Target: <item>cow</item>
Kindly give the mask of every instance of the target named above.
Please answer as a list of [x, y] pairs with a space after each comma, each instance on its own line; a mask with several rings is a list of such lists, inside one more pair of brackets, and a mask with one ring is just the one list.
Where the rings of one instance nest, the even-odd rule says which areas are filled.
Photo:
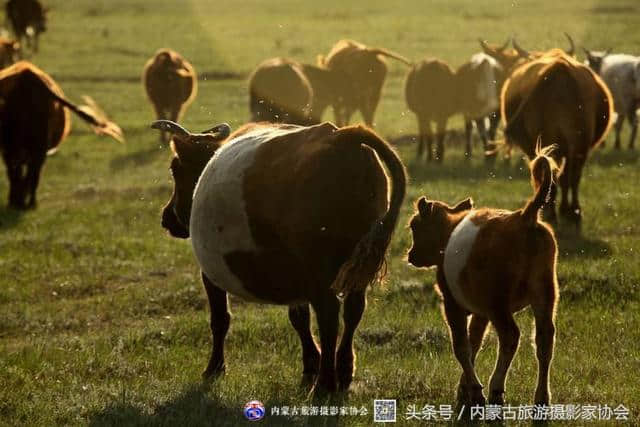
[[411, 67], [405, 81], [405, 96], [408, 107], [417, 117], [419, 132], [419, 139], [417, 148], [416, 161], [421, 160], [426, 144], [427, 160], [431, 161], [433, 157], [432, 149], [433, 135], [431, 122], [435, 122], [436, 128], [435, 140], [437, 144], [435, 157], [437, 161], [442, 161], [444, 156], [444, 142], [448, 118], [458, 111], [456, 78], [454, 70], [447, 64], [440, 60], [431, 58], [420, 61]]
[[[560, 212], [565, 218], [579, 226], [582, 215], [579, 199], [579, 186], [583, 167], [591, 150], [604, 140], [611, 125], [613, 102], [609, 89], [596, 73], [559, 49], [554, 49], [516, 68], [505, 82], [501, 94], [501, 113], [505, 123], [505, 141], [508, 146], [518, 145], [531, 160], [535, 155], [535, 141], [541, 136], [544, 145], [557, 144], [559, 149], [554, 152], [555, 159], [565, 159], [564, 170], [560, 177], [560, 186], [562, 193]], [[555, 207], [556, 185], [545, 210], [548, 218], [552, 222], [556, 221]]]
[[[144, 67], [142, 78], [143, 86], [156, 114], [158, 120], [164, 119], [178, 121], [186, 109], [196, 97], [197, 91], [197, 78], [196, 73], [192, 65], [178, 53], [168, 48], [158, 50], [152, 58], [148, 60]], [[166, 133], [160, 132], [160, 143], [166, 143], [168, 139]]]
[[95, 104], [87, 106], [77, 106], [66, 99], [62, 90], [48, 74], [27, 61], [20, 61], [0, 71], [0, 150], [4, 159], [9, 180], [9, 206], [18, 209], [32, 208], [36, 206], [36, 193], [41, 169], [47, 154], [54, 152], [70, 131], [70, 119], [68, 109], [90, 124], [98, 134], [104, 134], [122, 142], [122, 132], [118, 126], [107, 119]]
[[263, 61], [249, 77], [249, 88], [251, 120], [256, 122], [263, 121], [299, 124], [301, 125], [310, 124], [310, 111], [314, 92], [311, 85], [300, 64], [294, 61], [283, 58], [273, 58]]
[[313, 93], [310, 111], [309, 110], [311, 124], [319, 124], [322, 120], [323, 114], [327, 107], [334, 105], [342, 94], [346, 91], [346, 82], [344, 82], [330, 70], [325, 67], [311, 64], [302, 63], [301, 66], [304, 74], [310, 83]]
[[0, 37], [0, 68], [4, 68], [16, 62], [19, 58], [21, 54], [21, 47], [19, 42], [15, 40], [6, 38], [4, 37]]
[[25, 48], [34, 52], [38, 52], [38, 44], [39, 34], [46, 31], [46, 10], [38, 0], [9, 0], [6, 4], [5, 11], [11, 27], [18, 42], [26, 41]]
[[[366, 305], [366, 288], [379, 274], [390, 239], [397, 222], [405, 192], [407, 178], [401, 161], [390, 145], [370, 130], [358, 126], [339, 128], [328, 122], [309, 127], [286, 124], [250, 123], [230, 134], [229, 125], [219, 125], [203, 133], [193, 134], [173, 122], [158, 121], [152, 127], [173, 133], [171, 169], [175, 185], [173, 194], [162, 213], [162, 225], [175, 238], [190, 238], [210, 304], [213, 351], [203, 377], [212, 378], [224, 372], [224, 342], [230, 320], [227, 304], [227, 292], [248, 301], [289, 306], [289, 318], [302, 343], [303, 374], [308, 380], [317, 375], [316, 391], [327, 392], [348, 388], [353, 378], [354, 366], [353, 336]], [[311, 333], [309, 303], [315, 311], [320, 333], [320, 352]], [[344, 295], [344, 330], [336, 352], [339, 317], [339, 293]], [[393, 188], [388, 196], [388, 180]], [[382, 164], [390, 171], [388, 178]]]
[[387, 73], [387, 65], [382, 57], [388, 57], [398, 60], [407, 65], [412, 65], [406, 58], [385, 49], [368, 47], [358, 42], [351, 40], [340, 40], [333, 47], [326, 57], [318, 56], [318, 65], [329, 69], [335, 73], [335, 78], [343, 82], [333, 105], [336, 124], [343, 126], [349, 123], [351, 117], [356, 110], [360, 111], [367, 126], [372, 127], [375, 113], [380, 99], [382, 89]]
[[[484, 147], [485, 153], [489, 150], [489, 141], [493, 141], [500, 121], [499, 106], [499, 95], [504, 79], [504, 71], [499, 63], [492, 57], [484, 53], [477, 53], [472, 56], [469, 61], [461, 65], [456, 71], [456, 88], [453, 96], [458, 96], [457, 111], [463, 114], [465, 122], [465, 155], [470, 158], [472, 153], [471, 138], [472, 130], [474, 121]], [[485, 126], [485, 120], [488, 116], [490, 125], [488, 131]]]
[[626, 117], [631, 127], [631, 132], [629, 140], [629, 148], [633, 150], [637, 132], [638, 120], [636, 111], [640, 105], [640, 57], [626, 54], [610, 54], [610, 51], [592, 51], [583, 49], [587, 56], [587, 63], [594, 71], [600, 75], [611, 91], [614, 102], [614, 107], [617, 117], [615, 124], [615, 148], [620, 149], [620, 134], [623, 123]]

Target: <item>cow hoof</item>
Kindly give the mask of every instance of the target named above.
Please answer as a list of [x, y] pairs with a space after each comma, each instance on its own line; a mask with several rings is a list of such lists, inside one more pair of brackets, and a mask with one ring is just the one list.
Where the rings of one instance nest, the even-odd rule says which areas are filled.
[[502, 391], [491, 391], [490, 394], [488, 401], [490, 405], [500, 405], [500, 406], [504, 405], [504, 392]]
[[208, 381], [214, 380], [224, 375], [226, 370], [226, 368], [223, 364], [222, 366], [214, 368], [208, 368], [204, 371], [202, 372], [201, 376], [203, 380]]

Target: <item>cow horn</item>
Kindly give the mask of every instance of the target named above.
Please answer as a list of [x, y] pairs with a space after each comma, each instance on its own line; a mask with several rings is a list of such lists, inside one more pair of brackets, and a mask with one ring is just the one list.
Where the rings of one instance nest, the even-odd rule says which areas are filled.
[[227, 123], [221, 123], [207, 130], [202, 132], [204, 134], [217, 134], [218, 139], [225, 139], [230, 135], [231, 131], [231, 126]]
[[566, 52], [569, 56], [573, 56], [575, 53], [575, 45], [573, 40], [571, 36], [566, 32], [564, 32], [565, 37], [568, 39], [570, 45], [570, 49], [567, 51]]
[[516, 38], [514, 36], [512, 39], [512, 43], [514, 48], [517, 52], [520, 57], [527, 57], [529, 56], [529, 52], [521, 47], [520, 46], [517, 42]]
[[168, 120], [157, 120], [151, 123], [151, 128], [159, 130], [168, 132], [185, 138], [190, 136], [190, 134], [185, 128], [178, 124], [172, 121]]

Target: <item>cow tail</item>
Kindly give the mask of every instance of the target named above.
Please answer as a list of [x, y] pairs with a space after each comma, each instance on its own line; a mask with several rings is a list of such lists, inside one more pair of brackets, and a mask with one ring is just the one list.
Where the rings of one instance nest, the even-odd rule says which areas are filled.
[[531, 182], [535, 192], [533, 198], [529, 200], [523, 209], [522, 216], [526, 224], [533, 226], [537, 223], [539, 210], [549, 201], [554, 183], [554, 177], [558, 174], [560, 169], [554, 160], [550, 157], [550, 153], [558, 147], [553, 145], [541, 148], [541, 142], [539, 137], [536, 147], [536, 157], [530, 162], [531, 178]]
[[402, 56], [394, 52], [381, 48], [367, 48], [368, 51], [377, 55], [380, 55], [395, 59], [403, 63], [408, 66], [412, 66], [413, 64], [409, 60]]
[[381, 279], [386, 272], [385, 263], [385, 254], [389, 244], [399, 216], [402, 203], [405, 198], [407, 177], [405, 169], [399, 157], [389, 144], [371, 132], [364, 133], [362, 128], [352, 128], [355, 134], [349, 136], [349, 138], [369, 147], [374, 150], [388, 169], [391, 183], [391, 194], [387, 213], [380, 219], [374, 223], [370, 229], [357, 244], [348, 260], [343, 264], [339, 271], [332, 287], [337, 293], [346, 294], [353, 292], [364, 291], [368, 285], [377, 279]]

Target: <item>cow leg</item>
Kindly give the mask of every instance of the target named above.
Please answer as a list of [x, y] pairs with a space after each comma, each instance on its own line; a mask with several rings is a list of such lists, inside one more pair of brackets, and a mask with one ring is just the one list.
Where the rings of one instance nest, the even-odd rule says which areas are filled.
[[210, 325], [212, 333], [213, 343], [211, 356], [207, 368], [202, 374], [203, 379], [212, 378], [224, 373], [225, 369], [224, 352], [224, 341], [230, 325], [230, 314], [228, 310], [227, 292], [217, 287], [202, 272], [202, 280], [208, 297], [210, 309]]
[[493, 112], [489, 115], [490, 126], [488, 132], [488, 136], [490, 141], [494, 141], [496, 136], [497, 131], [500, 121], [500, 111], [498, 110]]
[[481, 139], [483, 144], [483, 154], [487, 163], [491, 163], [495, 160], [496, 154], [494, 153], [490, 155], [487, 154], [489, 150], [489, 140], [485, 123], [485, 118], [484, 117], [475, 120], [476, 125]]
[[[488, 319], [485, 317], [480, 316], [476, 314], [472, 314], [470, 323], [469, 324], [469, 340], [471, 348], [471, 363], [474, 365], [477, 354], [482, 344], [485, 335]], [[465, 391], [468, 386], [465, 374], [463, 373], [460, 379], [458, 389], [458, 401], [463, 401]]]
[[634, 149], [635, 141], [637, 132], [638, 122], [638, 118], [636, 112], [637, 105], [633, 105], [632, 109], [628, 112], [628, 120], [631, 126], [631, 133], [629, 141], [629, 149]]
[[491, 321], [495, 328], [499, 339], [499, 355], [490, 382], [490, 388], [489, 403], [501, 405], [504, 404], [504, 394], [506, 378], [509, 368], [518, 347], [520, 334], [518, 327], [511, 313], [504, 311], [491, 317]]
[[428, 161], [432, 160], [432, 141], [431, 124], [429, 120], [418, 117], [419, 133], [419, 144], [417, 149], [416, 160], [418, 161], [422, 158], [424, 150], [427, 149], [427, 159]]
[[465, 385], [466, 389], [463, 393], [459, 394], [459, 403], [466, 403], [484, 405], [486, 401], [482, 391], [482, 386], [476, 374], [472, 361], [471, 345], [467, 331], [467, 315], [462, 308], [448, 298], [444, 299], [444, 312], [450, 331], [453, 350], [455, 355], [463, 370], [463, 374], [465, 378]]
[[9, 198], [8, 202], [11, 207], [18, 209], [24, 209], [26, 206], [26, 194], [25, 181], [23, 177], [23, 164], [13, 164], [6, 160], [5, 160], [7, 167], [7, 173], [9, 181]]
[[29, 199], [27, 203], [28, 208], [36, 208], [36, 193], [39, 182], [40, 175], [41, 171], [44, 161], [44, 156], [39, 157], [32, 160], [28, 166], [27, 174], [25, 180], [25, 192], [28, 192]]
[[441, 162], [444, 160], [444, 142], [446, 134], [446, 129], [447, 119], [436, 122], [436, 137], [437, 141], [436, 154], [436, 161]]
[[579, 200], [579, 189], [582, 171], [585, 161], [585, 157], [580, 157], [573, 160], [570, 170], [571, 174], [569, 178], [570, 182], [572, 199], [571, 202], [571, 208], [569, 212], [569, 219], [573, 221], [578, 226], [580, 226], [582, 215], [581, 206]]
[[472, 134], [473, 124], [472, 120], [465, 117], [465, 157], [467, 158], [471, 158], [472, 156]]
[[337, 354], [337, 372], [340, 390], [347, 390], [351, 384], [355, 368], [355, 361], [356, 357], [353, 347], [353, 343], [354, 333], [363, 315], [366, 305], [366, 291], [354, 292], [348, 294], [343, 304], [343, 310], [344, 328], [339, 348]]
[[614, 127], [615, 131], [615, 146], [614, 144], [615, 149], [620, 149], [621, 147], [620, 139], [620, 135], [623, 124], [625, 118], [622, 114], [618, 113]]
[[360, 110], [362, 114], [365, 124], [373, 129], [373, 122], [376, 110], [379, 102], [380, 96], [380, 92], [377, 92], [370, 95], [365, 103], [361, 106]]
[[319, 329], [321, 346], [320, 369], [318, 379], [316, 385], [316, 390], [320, 392], [333, 392], [337, 390], [336, 364], [336, 349], [338, 330], [339, 302], [337, 296], [328, 290], [313, 300], [311, 304], [315, 312]]
[[301, 342], [303, 363], [303, 383], [310, 383], [312, 384], [319, 371], [320, 353], [317, 347], [310, 329], [310, 312], [308, 303], [303, 305], [290, 306], [288, 311], [290, 322], [298, 334]]

